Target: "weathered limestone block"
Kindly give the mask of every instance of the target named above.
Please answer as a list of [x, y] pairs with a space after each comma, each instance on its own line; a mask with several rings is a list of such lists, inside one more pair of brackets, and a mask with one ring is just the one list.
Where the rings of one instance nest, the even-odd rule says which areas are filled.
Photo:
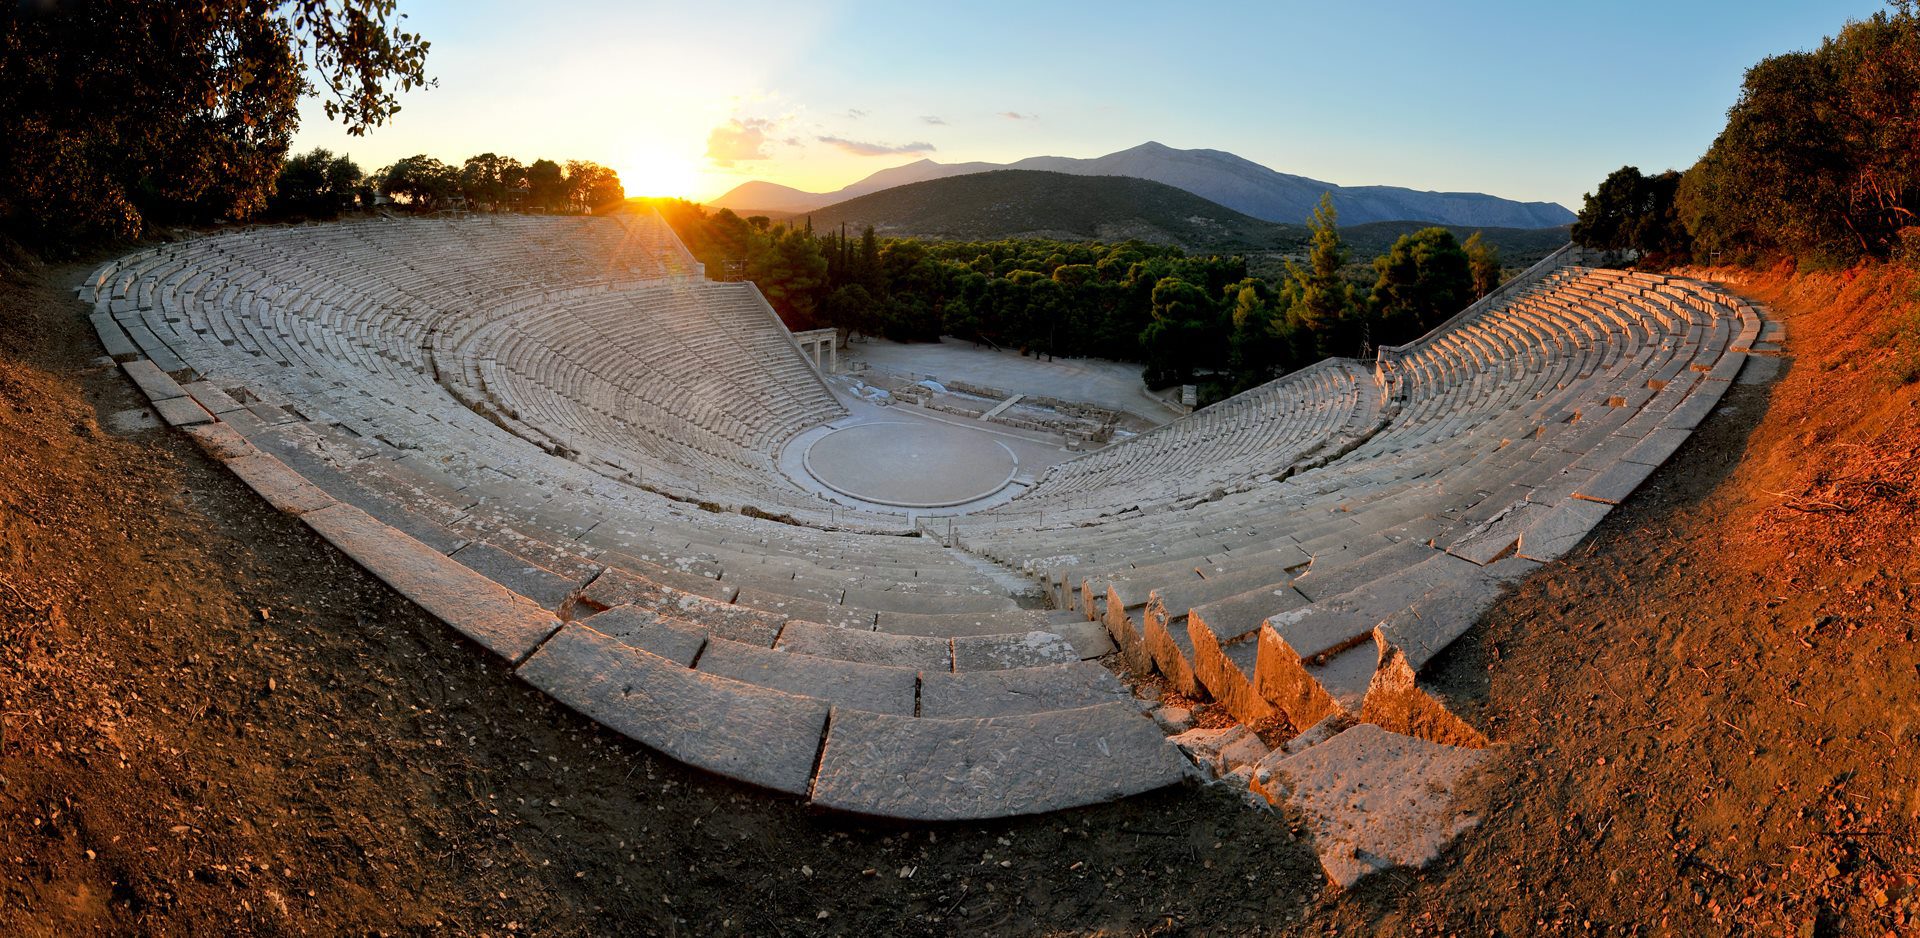
[[1201, 693], [1201, 686], [1193, 666], [1192, 638], [1187, 634], [1184, 611], [1171, 614], [1160, 595], [1156, 592], [1143, 611], [1143, 644], [1159, 670], [1179, 692], [1191, 696]]
[[976, 612], [992, 612], [1017, 608], [1009, 597], [1003, 594], [980, 593], [923, 593], [900, 590], [879, 590], [847, 589], [843, 601], [846, 605], [863, 609], [924, 614], [946, 614]]
[[1073, 709], [1131, 699], [1127, 690], [1113, 674], [1097, 663], [1078, 661], [1066, 664], [956, 673], [922, 671], [919, 693], [919, 716], [940, 718], [990, 717]]
[[1186, 762], [1153, 723], [1125, 702], [1071, 710], [979, 719], [906, 718], [835, 709], [813, 791], [813, 802], [824, 808], [912, 821], [949, 821], [1039, 813], [1116, 799], [1176, 783], [1190, 773]]
[[1420, 867], [1432, 861], [1461, 832], [1475, 824], [1476, 819], [1455, 813], [1452, 792], [1484, 759], [1484, 751], [1447, 746], [1396, 734], [1365, 722], [1273, 765], [1268, 790], [1282, 792], [1306, 816], [1314, 845], [1329, 881], [1344, 889], [1370, 873], [1399, 866]]
[[188, 427], [184, 430], [210, 456], [223, 461], [257, 452], [256, 448], [229, 423], [219, 422]]
[[1357, 711], [1372, 677], [1378, 656], [1370, 642], [1323, 654], [1310, 661], [1303, 658], [1272, 626], [1263, 626], [1258, 637], [1255, 667], [1253, 672], [1255, 693], [1286, 717], [1295, 726], [1312, 725], [1330, 716]]
[[715, 636], [744, 643], [771, 646], [786, 619], [782, 614], [730, 604], [662, 584], [619, 570], [609, 569], [598, 576], [581, 591], [582, 600], [602, 608], [625, 605], [652, 610], [675, 619], [695, 624]]
[[182, 396], [152, 401], [153, 405], [165, 423], [171, 426], [181, 427], [212, 423], [215, 417], [190, 397]]
[[829, 708], [823, 702], [687, 669], [575, 623], [566, 627], [518, 669], [519, 676], [534, 687], [589, 718], [680, 761], [732, 779], [796, 795], [806, 795]]
[[691, 667], [709, 640], [708, 632], [691, 624], [672, 619], [653, 611], [629, 606], [617, 606], [593, 615], [582, 621], [596, 631], [617, 639], [624, 643], [647, 651], [685, 667]]
[[1607, 467], [1574, 491], [1575, 498], [1617, 505], [1621, 503], [1647, 479], [1654, 473], [1657, 467], [1623, 458]]
[[662, 569], [638, 572], [611, 565], [582, 589], [579, 599], [601, 608], [608, 608], [633, 602], [636, 598], [657, 596], [661, 587], [695, 595], [723, 604], [731, 604], [738, 591], [736, 586], [693, 573]]
[[1517, 551], [1519, 557], [1544, 563], [1557, 559], [1577, 546], [1612, 509], [1611, 504], [1570, 498], [1563, 500], [1538, 519], [1522, 533]]
[[1058, 634], [1072, 645], [1082, 660], [1098, 659], [1117, 650], [1104, 626], [1099, 623], [1083, 621], [1071, 621], [1067, 616], [1059, 616], [1049, 620], [1040, 630]]
[[1196, 764], [1212, 776], [1217, 776], [1228, 770], [1223, 764], [1223, 754], [1230, 748], [1248, 738], [1258, 739], [1246, 724], [1237, 724], [1229, 727], [1191, 729], [1177, 735], [1169, 737], [1169, 741], [1179, 747]]
[[809, 598], [786, 595], [752, 587], [741, 587], [734, 599], [735, 604], [778, 614], [788, 619], [802, 619], [845, 628], [872, 630], [875, 619], [874, 610], [859, 609]]
[[1396, 733], [1438, 743], [1469, 748], [1485, 748], [1488, 740], [1480, 731], [1451, 712], [1439, 701], [1418, 687], [1414, 670], [1401, 650], [1382, 641], [1379, 662], [1359, 712], [1359, 719]]
[[1152, 658], [1144, 643], [1136, 616], [1138, 610], [1128, 611], [1117, 593], [1110, 585], [1103, 609], [1104, 623], [1117, 648], [1126, 667], [1136, 675], [1151, 672]]
[[301, 515], [309, 527], [402, 595], [504, 659], [518, 662], [560, 627], [553, 614], [400, 531], [379, 522], [356, 507], [339, 503]]
[[1273, 716], [1272, 706], [1259, 695], [1254, 684], [1258, 632], [1265, 616], [1305, 607], [1307, 600], [1287, 585], [1251, 590], [1233, 597], [1192, 608], [1187, 618], [1187, 630], [1194, 654], [1194, 672], [1200, 683], [1231, 713], [1245, 722], [1257, 722]]
[[560, 610], [578, 586], [576, 582], [504, 549], [482, 542], [470, 542], [451, 555], [456, 561], [551, 610]]
[[1083, 660], [1074, 644], [1055, 632], [1036, 630], [1012, 635], [955, 637], [952, 641], [952, 666], [954, 671], [977, 671], [1021, 668]]
[[[878, 612], [876, 627], [879, 632], [942, 638], [969, 635], [1003, 634], [1050, 628], [1047, 613], [1031, 610], [1008, 610], [988, 612], [936, 613], [930, 614], [900, 612], [883, 610]], [[1076, 617], [1084, 624], [1084, 617]]]
[[228, 458], [224, 461], [227, 468], [263, 499], [280, 511], [295, 515], [300, 515], [336, 504], [335, 499], [272, 456], [256, 449], [245, 454]]
[[1193, 724], [1193, 711], [1189, 708], [1166, 705], [1153, 708], [1149, 713], [1152, 719], [1168, 734], [1179, 734], [1191, 729]]
[[185, 393], [175, 381], [152, 362], [144, 359], [138, 359], [122, 363], [121, 367], [150, 400], [156, 402], [167, 399], [183, 397]]
[[952, 640], [845, 629], [796, 619], [782, 629], [775, 647], [786, 652], [870, 663], [935, 671], [953, 671]]
[[697, 670], [759, 686], [825, 701], [832, 706], [905, 716], [914, 716], [918, 673], [915, 669], [861, 663], [792, 653], [713, 638], [699, 658]]

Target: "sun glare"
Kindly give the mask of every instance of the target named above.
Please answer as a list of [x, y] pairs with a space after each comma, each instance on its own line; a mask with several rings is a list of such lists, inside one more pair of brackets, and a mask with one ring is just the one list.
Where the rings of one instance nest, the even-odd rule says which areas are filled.
[[689, 197], [698, 183], [697, 161], [692, 157], [663, 148], [645, 145], [634, 147], [616, 167], [628, 196], [656, 196]]

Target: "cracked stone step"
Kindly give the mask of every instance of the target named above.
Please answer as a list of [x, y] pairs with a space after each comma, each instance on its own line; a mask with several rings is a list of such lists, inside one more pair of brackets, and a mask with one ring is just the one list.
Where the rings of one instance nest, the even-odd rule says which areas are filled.
[[820, 701], [692, 670], [574, 623], [565, 627], [517, 670], [518, 676], [532, 686], [592, 720], [679, 761], [731, 779], [794, 795], [807, 795], [829, 708]]
[[1077, 709], [974, 719], [907, 718], [835, 709], [811, 797], [818, 806], [865, 815], [912, 821], [953, 821], [1040, 813], [1108, 801], [1175, 784], [1191, 773], [1187, 762], [1149, 719], [1128, 703], [1118, 702]]

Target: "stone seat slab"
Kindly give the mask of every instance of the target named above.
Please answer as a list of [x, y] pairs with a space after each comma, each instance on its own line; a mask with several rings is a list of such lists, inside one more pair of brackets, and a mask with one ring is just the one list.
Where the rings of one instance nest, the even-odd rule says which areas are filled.
[[501, 547], [479, 542], [470, 542], [450, 555], [454, 560], [550, 610], [559, 611], [580, 584]]
[[671, 661], [684, 667], [691, 667], [709, 641], [709, 633], [695, 625], [665, 616], [653, 611], [622, 605], [596, 613], [580, 621], [598, 632]]
[[789, 653], [811, 655], [865, 663], [951, 672], [953, 668], [952, 640], [849, 629], [795, 619], [781, 629], [775, 648]]
[[1004, 634], [1028, 631], [1038, 628], [1052, 628], [1047, 614], [1033, 610], [1013, 609], [993, 612], [937, 613], [916, 613], [881, 610], [877, 613], [876, 630], [887, 633], [933, 637]]
[[801, 619], [835, 626], [869, 631], [873, 629], [875, 618], [874, 611], [822, 601], [818, 599], [767, 591], [754, 587], [741, 586], [734, 601], [739, 605], [776, 613], [790, 619]]
[[793, 795], [807, 795], [829, 708], [819, 701], [692, 670], [578, 624], [570, 624], [518, 669], [521, 679], [582, 715], [679, 761], [728, 778]]
[[138, 359], [122, 363], [122, 369], [148, 397], [153, 402], [186, 396], [184, 392], [175, 380], [149, 360]]
[[958, 637], [951, 639], [953, 670], [957, 672], [994, 670], [1079, 661], [1083, 657], [1075, 644], [1054, 631], [1036, 630], [1018, 634]]
[[959, 673], [922, 672], [919, 695], [919, 716], [935, 718], [989, 717], [1072, 709], [1131, 699], [1131, 694], [1113, 673], [1096, 663], [1083, 661], [1064, 664]]
[[722, 602], [660, 584], [621, 571], [607, 570], [582, 589], [582, 597], [592, 604], [603, 608], [624, 605], [653, 610], [667, 616], [694, 624], [721, 638], [764, 646], [770, 646], [787, 620], [783, 615]]
[[1552, 507], [1537, 519], [1521, 534], [1516, 552], [1518, 556], [1544, 563], [1557, 559], [1577, 546], [1612, 509], [1612, 505], [1601, 502], [1567, 498]]
[[993, 612], [1017, 609], [1011, 598], [1002, 594], [976, 593], [923, 593], [890, 590], [882, 591], [859, 589], [847, 589], [843, 601], [846, 605], [883, 612], [934, 614]]
[[1485, 758], [1484, 750], [1448, 746], [1400, 735], [1363, 722], [1322, 743], [1264, 765], [1260, 786], [1289, 800], [1308, 818], [1313, 844], [1329, 880], [1344, 890], [1369, 874], [1394, 867], [1421, 867], [1432, 861], [1460, 833], [1475, 821], [1454, 814], [1452, 792]]
[[560, 627], [552, 613], [400, 531], [382, 523], [351, 505], [339, 503], [301, 515], [302, 519], [319, 534], [402, 595], [502, 658], [518, 662]]
[[821, 700], [835, 707], [906, 716], [914, 716], [919, 675], [915, 668], [879, 665], [792, 653], [713, 638], [699, 658], [696, 669], [763, 687]]
[[926, 822], [956, 821], [1039, 813], [1113, 800], [1173, 784], [1190, 775], [1190, 767], [1152, 722], [1131, 705], [1119, 702], [1080, 709], [977, 719], [906, 718], [835, 709], [813, 791], [813, 802], [820, 807], [877, 817]]
[[251, 489], [276, 509], [290, 514], [299, 515], [337, 504], [335, 499], [272, 456], [249, 447], [250, 452], [225, 460], [225, 465]]

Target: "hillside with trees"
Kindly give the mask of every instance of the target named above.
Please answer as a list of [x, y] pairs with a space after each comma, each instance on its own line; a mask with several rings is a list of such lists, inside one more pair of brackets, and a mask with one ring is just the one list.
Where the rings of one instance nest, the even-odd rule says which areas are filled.
[[976, 241], [881, 237], [873, 227], [824, 229], [816, 216], [798, 226], [672, 200], [651, 200], [713, 277], [738, 264], [738, 275], [754, 281], [793, 329], [826, 326], [903, 341], [926, 341], [949, 335], [1048, 356], [1088, 356], [1144, 363], [1149, 386], [1196, 382], [1208, 401], [1257, 385], [1330, 356], [1364, 356], [1373, 345], [1411, 340], [1499, 284], [1500, 252], [1476, 235], [1463, 244], [1448, 228], [1426, 227], [1399, 235], [1359, 278], [1330, 200], [1323, 200], [1311, 223], [1302, 261], [1285, 260], [1277, 277], [1254, 276], [1243, 253], [1190, 253], [1177, 246], [1130, 240], [1115, 243], [1028, 237]]
[[807, 214], [820, 229], [873, 227], [882, 235], [958, 240], [993, 240], [1023, 238], [1117, 242], [1130, 240], [1175, 245], [1192, 250], [1284, 250], [1298, 247], [1305, 239], [1304, 227], [1265, 222], [1162, 183], [1119, 176], [1083, 176], [1024, 170], [1000, 170], [905, 184], [815, 210]]

